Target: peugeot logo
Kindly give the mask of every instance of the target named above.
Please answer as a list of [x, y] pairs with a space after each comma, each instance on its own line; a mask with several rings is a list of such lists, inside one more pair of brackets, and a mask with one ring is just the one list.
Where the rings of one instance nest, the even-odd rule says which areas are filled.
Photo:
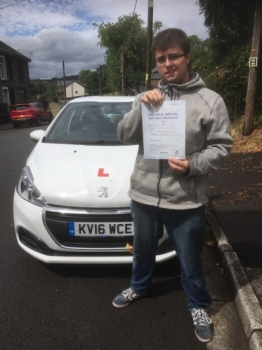
[[108, 187], [103, 186], [102, 185], [100, 189], [98, 189], [99, 196], [97, 197], [108, 197]]

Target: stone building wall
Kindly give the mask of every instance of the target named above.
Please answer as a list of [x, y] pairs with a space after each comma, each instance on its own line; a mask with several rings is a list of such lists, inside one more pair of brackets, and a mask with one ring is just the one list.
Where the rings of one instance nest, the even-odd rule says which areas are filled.
[[[14, 104], [26, 102], [30, 102], [31, 98], [30, 87], [30, 83], [28, 67], [28, 62], [17, 57], [13, 57], [11, 56], [5, 55], [5, 59], [8, 64], [8, 71], [6, 80], [0, 80], [1, 91], [4, 86], [9, 90], [10, 105]], [[0, 102], [3, 101], [3, 92], [1, 95]]]

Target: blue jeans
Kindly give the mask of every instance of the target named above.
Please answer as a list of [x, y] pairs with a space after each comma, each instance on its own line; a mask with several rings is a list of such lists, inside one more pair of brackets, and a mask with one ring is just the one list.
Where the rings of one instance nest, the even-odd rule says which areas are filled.
[[134, 232], [135, 230], [133, 249], [134, 254], [133, 259], [131, 283], [132, 290], [139, 295], [144, 295], [148, 293], [151, 287], [154, 269], [156, 252], [158, 245], [158, 240], [162, 237], [163, 231], [163, 226], [165, 226], [170, 239], [176, 252], [181, 265], [181, 280], [183, 288], [188, 297], [188, 308], [204, 308], [210, 306], [211, 300], [206, 285], [202, 265], [201, 254], [204, 242], [205, 216], [205, 207], [186, 210], [172, 210], [146, 205], [131, 200], [131, 211], [134, 223]]

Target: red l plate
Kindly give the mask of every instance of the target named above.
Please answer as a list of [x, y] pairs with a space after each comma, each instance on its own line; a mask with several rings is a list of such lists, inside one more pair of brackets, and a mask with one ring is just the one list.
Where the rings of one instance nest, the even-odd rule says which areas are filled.
[[96, 176], [101, 177], [109, 177], [109, 173], [104, 173], [104, 168], [99, 168], [98, 171], [98, 175]]

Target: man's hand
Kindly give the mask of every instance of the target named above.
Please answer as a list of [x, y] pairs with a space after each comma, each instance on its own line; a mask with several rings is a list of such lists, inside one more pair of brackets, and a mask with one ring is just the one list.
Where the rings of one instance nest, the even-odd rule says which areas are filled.
[[185, 173], [189, 170], [189, 161], [187, 159], [181, 160], [173, 158], [169, 158], [168, 161], [168, 163], [171, 169], [174, 173], [181, 174], [181, 175]]
[[141, 101], [153, 106], [158, 106], [162, 104], [163, 102], [163, 98], [162, 93], [158, 90], [149, 90], [151, 91], [147, 91], [141, 98]]

